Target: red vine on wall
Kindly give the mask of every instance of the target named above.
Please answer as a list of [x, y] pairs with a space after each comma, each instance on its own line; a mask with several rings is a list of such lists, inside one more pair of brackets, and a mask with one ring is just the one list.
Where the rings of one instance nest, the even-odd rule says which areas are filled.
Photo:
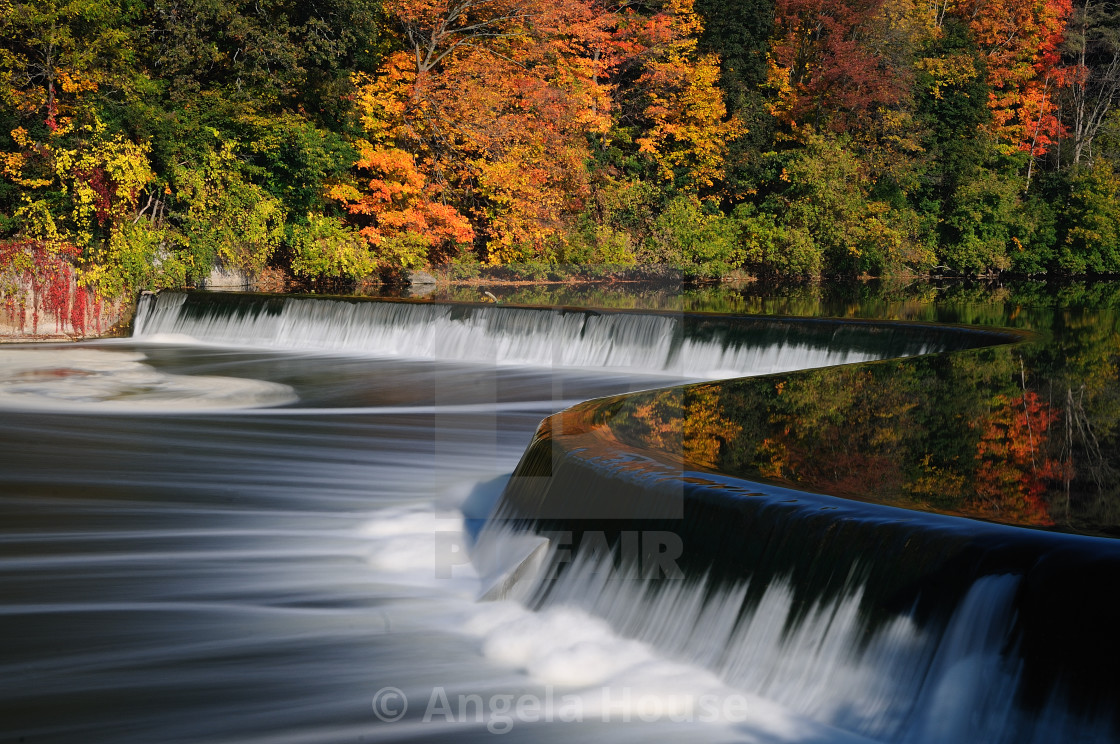
[[21, 332], [26, 332], [29, 318], [32, 334], [38, 333], [41, 316], [46, 313], [55, 317], [55, 332], [65, 332], [68, 324], [75, 335], [85, 335], [89, 319], [97, 317], [97, 328], [100, 332], [101, 298], [86, 288], [77, 284], [73, 262], [80, 256], [80, 251], [70, 244], [49, 244], [43, 241], [24, 240], [0, 243], [0, 297], [10, 320], [18, 325]]

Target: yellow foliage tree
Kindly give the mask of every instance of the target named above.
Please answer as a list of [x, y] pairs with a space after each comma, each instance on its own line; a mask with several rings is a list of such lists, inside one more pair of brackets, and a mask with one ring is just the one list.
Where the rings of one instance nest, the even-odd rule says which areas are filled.
[[[397, 0], [387, 6], [405, 28], [411, 51], [390, 55], [375, 78], [359, 80], [358, 105], [368, 137], [357, 167], [363, 181], [361, 186], [338, 186], [331, 191], [359, 221], [365, 234], [379, 246], [392, 235], [414, 235], [431, 247], [433, 259], [444, 256], [449, 245], [474, 238], [484, 241], [492, 263], [545, 256], [567, 218], [579, 212], [587, 187], [588, 134], [607, 130], [611, 101], [590, 47], [601, 32], [598, 9], [580, 0], [531, 0], [524, 2], [458, 0], [442, 5], [416, 0]], [[467, 221], [468, 216], [479, 229], [476, 233]]]
[[694, 9], [692, 0], [670, 0], [666, 7], [668, 40], [648, 63], [638, 81], [640, 88], [648, 92], [648, 101], [643, 114], [649, 125], [636, 140], [640, 151], [652, 159], [662, 180], [675, 184], [678, 189], [692, 192], [711, 187], [722, 177], [728, 142], [744, 133], [743, 125], [734, 117], [729, 118], [718, 83], [720, 72], [718, 55], [698, 53], [697, 45], [702, 23]]
[[473, 239], [474, 233], [469, 221], [453, 207], [440, 200], [447, 195], [423, 171], [417, 161], [418, 155], [432, 162], [430, 150], [424, 146], [427, 140], [417, 129], [426, 119], [424, 102], [416, 96], [417, 74], [409, 54], [401, 52], [389, 56], [378, 77], [359, 76], [356, 80], [358, 110], [368, 138], [357, 143], [360, 155], [354, 166], [361, 184], [337, 184], [328, 189], [328, 196], [343, 204], [383, 267], [412, 268], [425, 264], [431, 252], [447, 254]]
[[216, 258], [222, 266], [254, 274], [262, 271], [284, 236], [285, 210], [280, 202], [259, 186], [249, 182], [242, 176], [236, 141], [223, 141], [214, 149], [209, 150], [196, 162], [186, 164], [175, 169], [171, 180], [174, 194], [182, 209], [178, 216], [182, 232], [182, 239], [192, 245], [192, 255], [201, 257], [204, 264], [191, 267], [196, 274], [209, 273], [210, 261]]

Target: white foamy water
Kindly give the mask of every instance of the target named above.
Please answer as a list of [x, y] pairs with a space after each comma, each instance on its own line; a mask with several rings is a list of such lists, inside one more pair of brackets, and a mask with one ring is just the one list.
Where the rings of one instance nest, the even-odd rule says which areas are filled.
[[[437, 700], [423, 687], [409, 694], [409, 707], [436, 711], [427, 725], [413, 724], [418, 734], [431, 731], [431, 723], [442, 724], [450, 731], [469, 732], [472, 728], [533, 730], [533, 725], [550, 722], [613, 725], [622, 739], [628, 726], [656, 725], [661, 728], [687, 723], [690, 735], [759, 743], [814, 741], [847, 744], [869, 740], [813, 720], [767, 698], [728, 684], [703, 666], [676, 660], [654, 645], [622, 635], [606, 620], [576, 605], [562, 602], [535, 612], [516, 600], [474, 601], [481, 581], [473, 563], [455, 563], [449, 577], [438, 576], [432, 565], [432, 556], [441, 554], [440, 541], [466, 541], [460, 512], [404, 508], [383, 511], [357, 529], [369, 542], [367, 561], [381, 579], [403, 588], [429, 587], [446, 599], [439, 611], [427, 614], [423, 621], [434, 631], [464, 635], [472, 639], [489, 665], [510, 672], [503, 688], [488, 682], [450, 687]], [[494, 700], [507, 696], [533, 706], [520, 711], [495, 709]], [[458, 717], [460, 703], [467, 705], [466, 721]], [[481, 720], [475, 720], [476, 697], [481, 701]]]
[[45, 348], [9, 347], [0, 349], [0, 408], [32, 410], [157, 412], [217, 410], [277, 406], [295, 402], [298, 398], [290, 386], [261, 380], [231, 377], [180, 375], [160, 371], [145, 362], [146, 356], [139, 352], [91, 349], [78, 347]]
[[[768, 584], [756, 605], [746, 603], [750, 582], [717, 586], [704, 579], [645, 579], [619, 568], [617, 555], [577, 553], [557, 580], [543, 571], [562, 548], [552, 546], [553, 555], [535, 562], [541, 573], [528, 572], [510, 593], [539, 608], [531, 617], [504, 608], [508, 600], [473, 622], [489, 631], [484, 648], [489, 658], [521, 667], [542, 680], [580, 684], [605, 684], [621, 675], [654, 680], [669, 666], [643, 669], [650, 657], [688, 669], [702, 690], [701, 669], [709, 683], [762, 702], [795, 719], [808, 720], [878, 742], [981, 744], [1022, 741], [1026, 730], [1030, 741], [1059, 741], [1072, 733], [1087, 741], [1111, 741], [1108, 723], [1081, 717], [1056, 702], [1036, 718], [1026, 719], [1015, 704], [1022, 666], [1005, 652], [1019, 577], [993, 574], [974, 583], [953, 613], [946, 628], [923, 628], [903, 613], [870, 632], [860, 610], [862, 586], [854, 582], [842, 597], [817, 600], [808, 608], [784, 579]], [[484, 555], [495, 553], [494, 544], [524, 542], [523, 533], [492, 525], [482, 537]]]
[[[583, 610], [537, 614], [515, 602], [478, 602], [482, 582], [461, 551], [446, 576], [437, 570], [439, 558], [468, 545], [463, 511], [476, 486], [512, 469], [541, 417], [566, 403], [552, 399], [559, 388], [580, 399], [625, 391], [625, 379], [487, 366], [414, 364], [388, 360], [250, 353], [180, 346], [134, 352], [115, 345], [85, 359], [86, 368], [106, 373], [149, 362], [170, 374], [282, 379], [317, 406], [297, 416], [251, 408], [145, 417], [12, 409], [0, 417], [0, 525], [0, 718], [11, 737], [40, 742], [341, 742], [369, 740], [468, 740], [502, 733], [505, 741], [567, 742], [574, 734], [612, 743], [679, 740], [688, 736], [744, 742], [851, 741], [855, 738], [723, 685], [706, 670], [666, 658], [649, 645], [624, 638]], [[408, 714], [391, 724], [379, 718], [370, 704], [382, 688], [397, 688], [408, 701]], [[446, 695], [455, 711], [425, 715], [435, 695]], [[485, 702], [483, 716], [457, 711], [460, 699]], [[556, 624], [586, 627], [562, 638]], [[480, 394], [498, 398], [488, 410], [477, 405]], [[403, 396], [411, 405], [377, 406]], [[519, 714], [504, 707], [509, 700], [524, 704]], [[49, 348], [45, 369], [57, 362]]]
[[[135, 322], [134, 339], [152, 342], [195, 342], [237, 347], [349, 354], [367, 354], [456, 361], [610, 370], [696, 379], [717, 379], [854, 363], [882, 358], [883, 352], [853, 349], [850, 335], [807, 343], [795, 332], [777, 336], [761, 334], [754, 341], [716, 330], [709, 339], [685, 338], [681, 319], [672, 315], [629, 313], [590, 314], [521, 308], [473, 307], [420, 303], [339, 301], [290, 298], [254, 305], [202, 308], [190, 305], [186, 294], [164, 293], [143, 300]], [[937, 348], [913, 340], [890, 353], [899, 356], [926, 353]]]

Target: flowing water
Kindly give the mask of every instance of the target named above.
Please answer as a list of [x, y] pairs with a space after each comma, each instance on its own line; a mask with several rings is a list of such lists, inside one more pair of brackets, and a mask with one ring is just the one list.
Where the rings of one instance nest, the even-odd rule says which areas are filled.
[[[541, 601], [528, 563], [483, 602], [494, 576], [466, 559], [472, 540], [543, 417], [582, 400], [691, 379], [764, 373], [937, 350], [938, 340], [864, 344], [831, 327], [809, 344], [782, 330], [762, 343], [696, 328], [670, 315], [564, 313], [389, 303], [226, 299], [168, 294], [142, 302], [134, 338], [116, 342], [0, 348], [0, 733], [7, 742], [315, 742], [482, 739], [499, 733], [518, 741], [569, 741], [574, 732], [608, 742], [671, 740], [774, 742], [991, 741], [997, 713], [970, 727], [976, 709], [1010, 711], [1006, 683], [1015, 678], [980, 628], [1003, 622], [1016, 579], [996, 576], [975, 585], [937, 639], [902, 616], [867, 639], [854, 617], [859, 591], [812, 608], [804, 622], [789, 626], [793, 591], [776, 581], [744, 617], [744, 587], [707, 585], [701, 575], [653, 591], [647, 581], [603, 582], [609, 572], [583, 557]], [[486, 543], [519, 558], [534, 554], [524, 535], [502, 534]]]

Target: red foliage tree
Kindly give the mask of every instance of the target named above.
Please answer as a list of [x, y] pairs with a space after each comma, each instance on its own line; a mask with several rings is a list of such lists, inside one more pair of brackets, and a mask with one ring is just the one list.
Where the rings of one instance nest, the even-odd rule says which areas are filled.
[[779, 118], [794, 126], [801, 124], [826, 125], [838, 132], [853, 128], [879, 107], [896, 103], [903, 92], [901, 77], [878, 52], [865, 43], [863, 36], [870, 28], [884, 0], [777, 0], [775, 7], [775, 39], [772, 46], [769, 85], [779, 93], [780, 100], [772, 110]]
[[976, 493], [981, 511], [1001, 520], [1012, 520], [1041, 525], [1053, 524], [1043, 497], [1047, 489], [1046, 481], [1061, 478], [1070, 465], [1048, 456], [1049, 429], [1059, 415], [1033, 391], [1025, 391], [1021, 397], [996, 396], [990, 414], [983, 423], [976, 456], [977, 462]]

